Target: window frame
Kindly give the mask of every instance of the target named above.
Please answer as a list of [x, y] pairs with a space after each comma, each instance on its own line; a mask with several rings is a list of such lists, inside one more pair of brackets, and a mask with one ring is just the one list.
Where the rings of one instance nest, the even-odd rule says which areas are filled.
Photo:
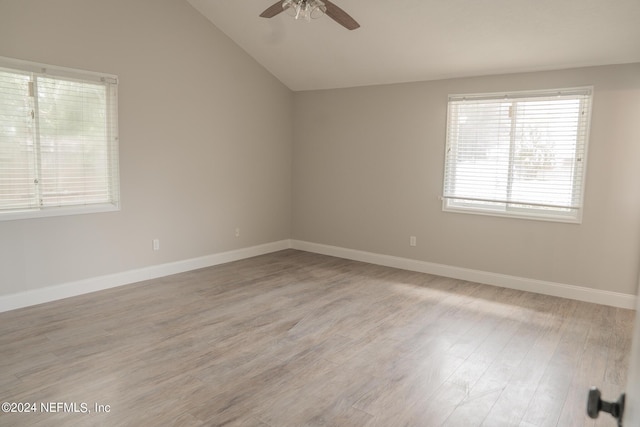
[[[105, 89], [105, 139], [107, 156], [106, 165], [107, 172], [103, 175], [108, 184], [104, 188], [108, 189], [108, 201], [102, 202], [90, 202], [85, 199], [76, 203], [45, 206], [37, 203], [32, 207], [9, 209], [0, 209], [0, 221], [14, 220], [119, 211], [121, 210], [119, 166], [118, 100], [118, 76], [110, 74], [63, 67], [0, 56], [0, 69], [17, 74], [30, 75], [32, 82], [36, 82], [30, 85], [37, 91], [37, 79], [42, 78], [93, 84], [104, 85]], [[34, 105], [34, 121], [35, 133], [33, 146], [36, 151], [35, 156], [40, 157], [42, 148], [39, 142], [41, 137], [38, 122], [40, 112], [36, 101]], [[36, 180], [42, 175], [41, 165], [36, 165]], [[33, 96], [37, 99], [37, 92]]]
[[[447, 108], [446, 136], [444, 164], [442, 203], [442, 211], [447, 212], [462, 213], [524, 219], [581, 224], [583, 217], [588, 151], [594, 90], [593, 86], [585, 86], [570, 88], [505, 92], [461, 94], [449, 94]], [[579, 149], [578, 144], [583, 145], [581, 155], [577, 155], [573, 163], [574, 169], [579, 169], [579, 174], [574, 174], [571, 189], [573, 199], [577, 198], [579, 203], [570, 207], [564, 207], [527, 201], [501, 200], [491, 200], [487, 198], [457, 197], [450, 192], [449, 187], [455, 183], [455, 179], [448, 179], [451, 175], [451, 164], [457, 167], [457, 162], [450, 161], [452, 117], [452, 102], [458, 102], [466, 100], [506, 100], [514, 102], [535, 100], [537, 98], [548, 98], [554, 96], [575, 97], [580, 100], [580, 114], [578, 118], [578, 128], [575, 147]], [[508, 169], [512, 170], [514, 161], [513, 156], [514, 147], [510, 147]], [[517, 127], [514, 119], [509, 129], [511, 135]], [[507, 181], [513, 182], [512, 176], [506, 176]]]

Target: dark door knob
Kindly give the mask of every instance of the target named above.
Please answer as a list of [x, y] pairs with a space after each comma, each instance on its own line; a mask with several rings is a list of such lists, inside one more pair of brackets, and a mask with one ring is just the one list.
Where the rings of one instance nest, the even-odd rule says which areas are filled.
[[601, 400], [601, 394], [600, 390], [593, 386], [588, 393], [587, 412], [588, 416], [593, 419], [597, 418], [600, 411], [609, 413], [618, 420], [618, 427], [622, 427], [622, 420], [624, 409], [625, 394], [623, 393], [616, 402], [609, 402]]

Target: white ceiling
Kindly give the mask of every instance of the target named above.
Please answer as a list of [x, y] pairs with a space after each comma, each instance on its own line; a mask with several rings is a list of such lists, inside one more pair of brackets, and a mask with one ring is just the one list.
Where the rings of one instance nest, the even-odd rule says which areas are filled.
[[360, 23], [361, 27], [350, 32], [326, 16], [310, 22], [297, 21], [284, 12], [271, 19], [259, 18], [259, 14], [276, 0], [187, 0], [199, 11], [287, 86], [295, 91], [346, 87], [527, 71], [534, 71], [596, 65], [640, 62], [640, 0], [332, 0]]

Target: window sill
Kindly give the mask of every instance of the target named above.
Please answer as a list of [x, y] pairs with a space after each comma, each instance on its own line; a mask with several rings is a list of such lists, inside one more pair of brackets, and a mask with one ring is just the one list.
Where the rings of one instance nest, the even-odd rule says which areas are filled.
[[442, 208], [443, 212], [467, 214], [517, 219], [564, 223], [577, 224], [582, 224], [582, 217], [581, 212], [578, 212], [576, 216], [557, 214], [544, 214], [532, 212], [514, 211], [507, 211], [484, 209], [447, 206], [445, 201]]
[[20, 220], [50, 217], [99, 213], [120, 211], [121, 209], [119, 204], [96, 204], [96, 205], [56, 207], [42, 209], [24, 210], [9, 211], [0, 213], [0, 221]]

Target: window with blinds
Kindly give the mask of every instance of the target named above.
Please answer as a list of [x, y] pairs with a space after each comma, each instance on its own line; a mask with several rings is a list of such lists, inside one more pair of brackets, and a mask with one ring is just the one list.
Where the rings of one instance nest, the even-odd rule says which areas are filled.
[[0, 219], [17, 219], [46, 216], [119, 210], [118, 136], [117, 117], [117, 76], [108, 75], [63, 68], [0, 57]]
[[592, 87], [529, 92], [459, 95], [449, 95], [443, 198], [443, 210], [448, 211], [464, 212], [570, 222], [581, 222], [582, 214]]

